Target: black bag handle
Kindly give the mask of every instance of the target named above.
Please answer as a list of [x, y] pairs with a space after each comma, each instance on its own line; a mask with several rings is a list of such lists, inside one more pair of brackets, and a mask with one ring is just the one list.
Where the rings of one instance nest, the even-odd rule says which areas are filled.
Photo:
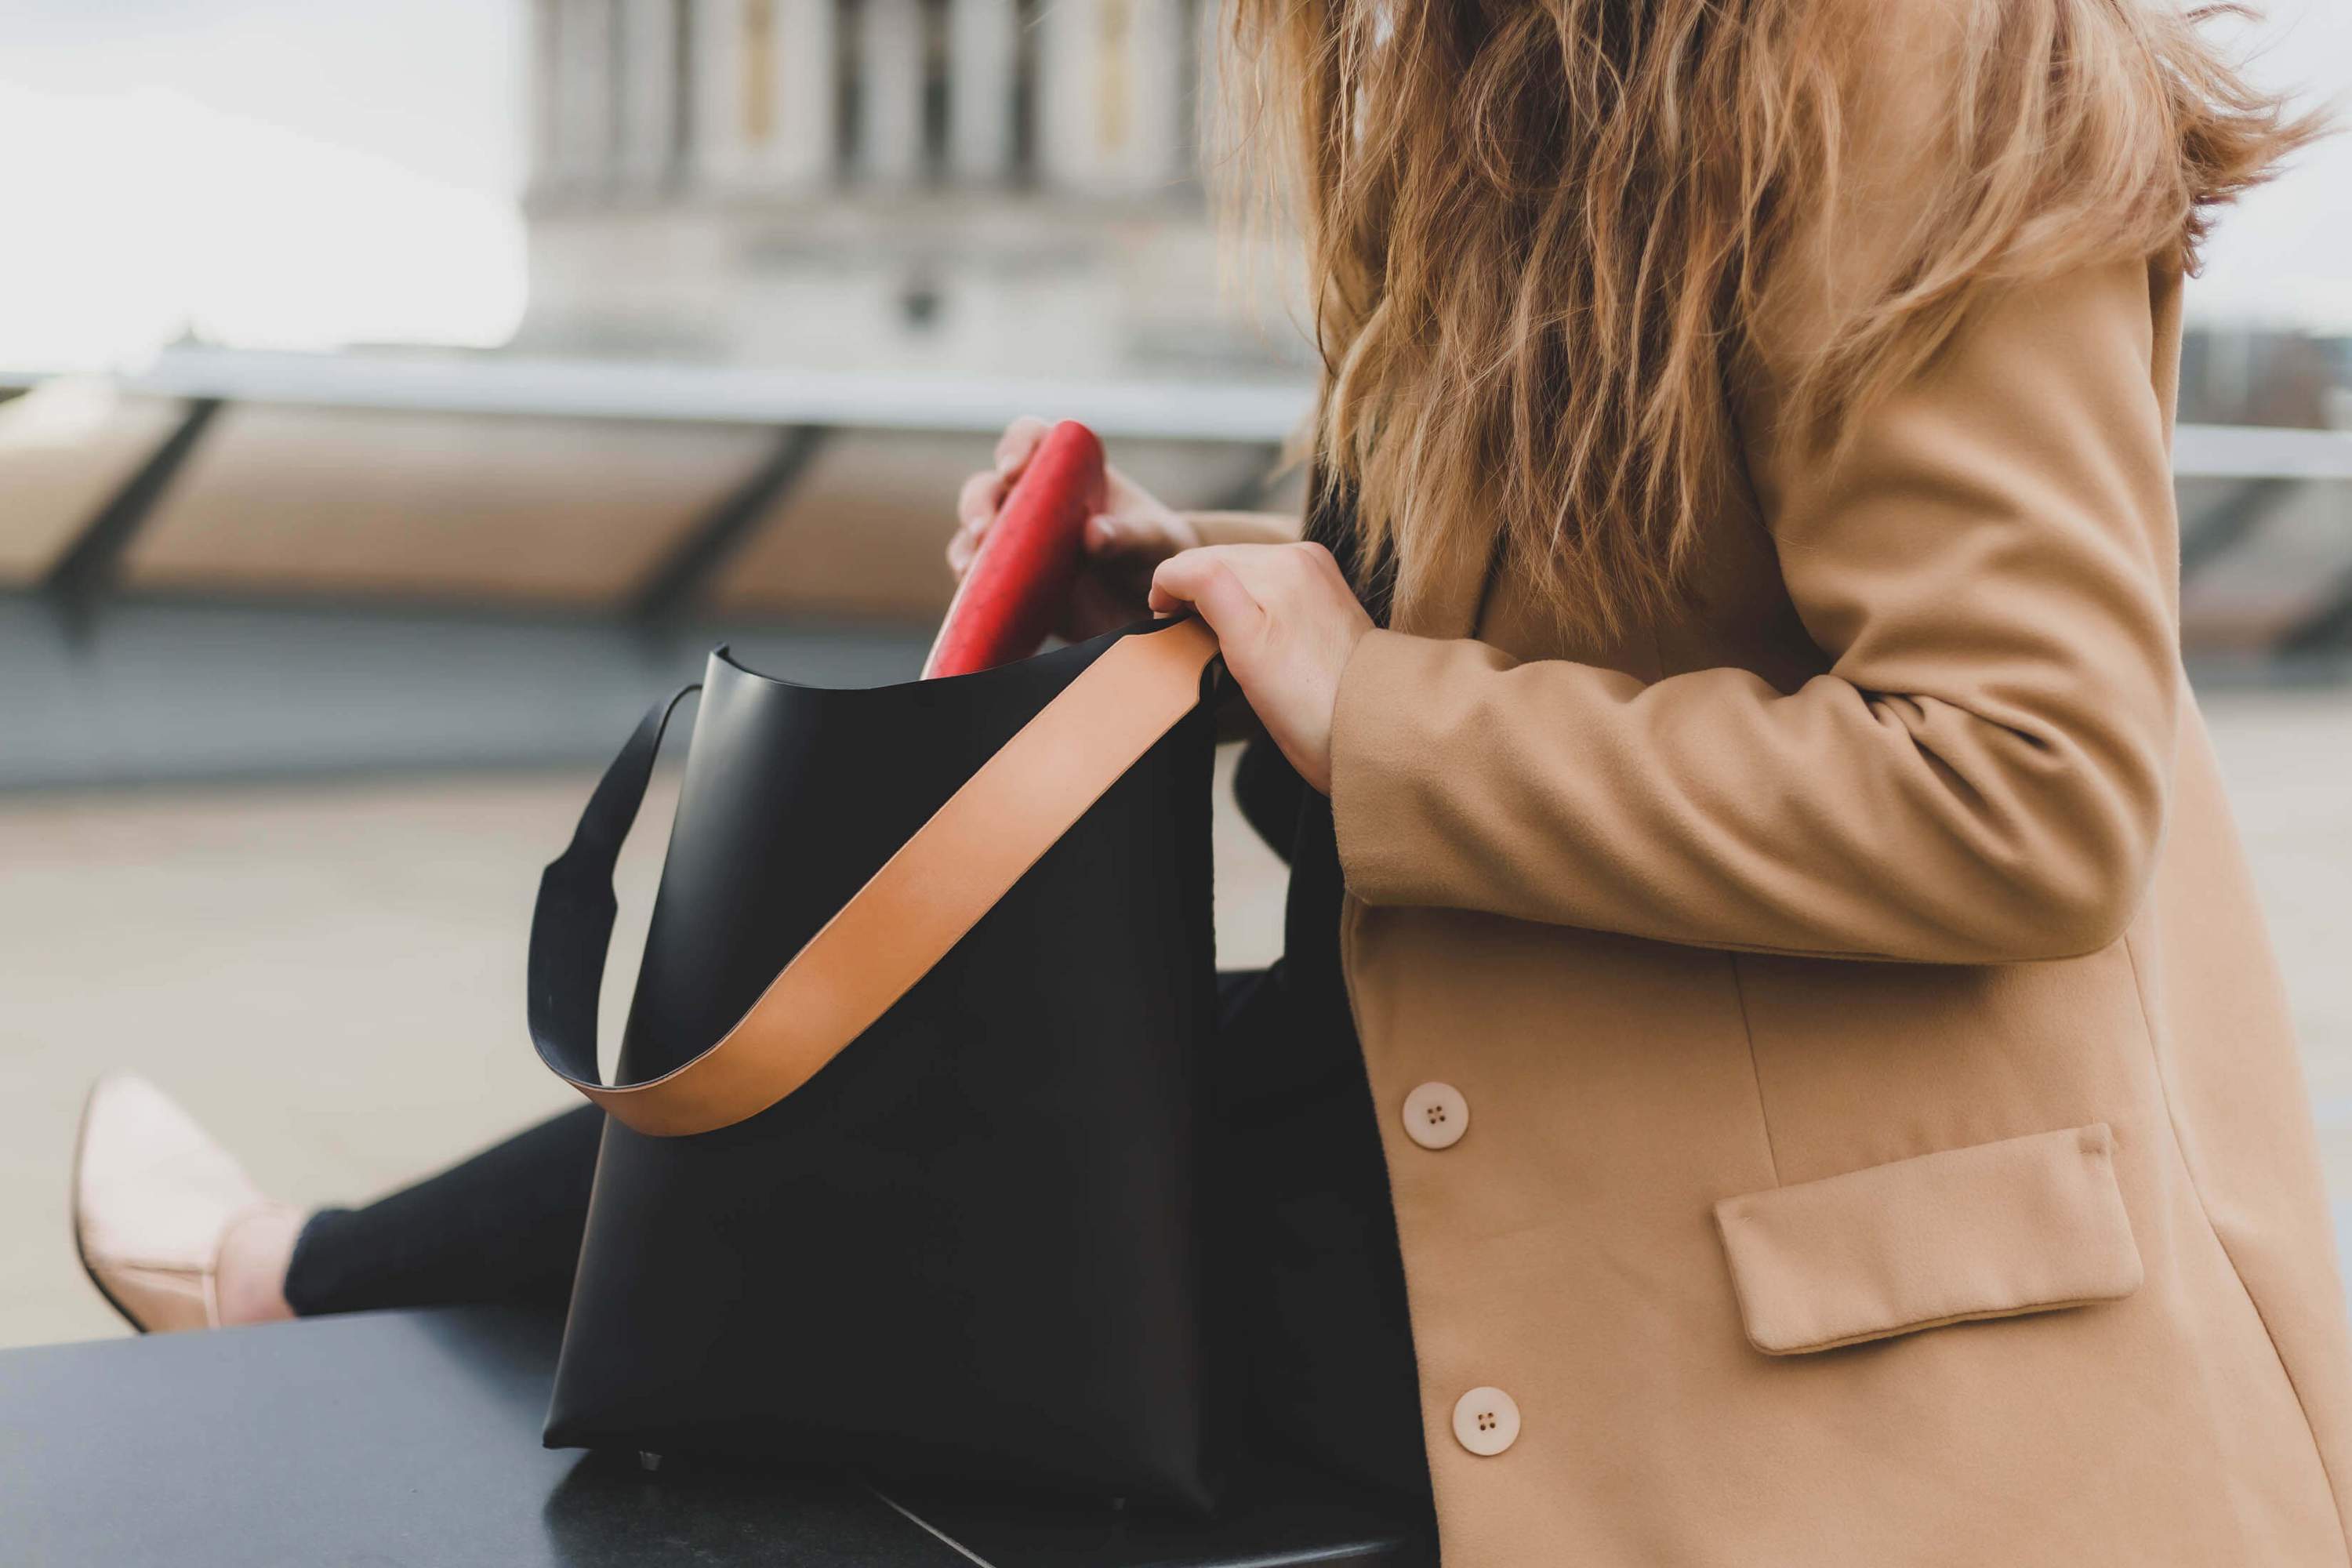
[[544, 1065], [566, 1079], [597, 1081], [598, 1005], [617, 906], [612, 875], [643, 803], [667, 726], [681, 702], [702, 689], [694, 682], [650, 708], [604, 771], [585, 806], [565, 851], [543, 870], [531, 924], [527, 965], [529, 1030]]

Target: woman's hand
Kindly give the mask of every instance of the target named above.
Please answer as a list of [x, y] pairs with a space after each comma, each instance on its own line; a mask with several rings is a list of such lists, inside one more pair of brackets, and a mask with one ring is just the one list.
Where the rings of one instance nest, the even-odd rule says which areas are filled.
[[1188, 550], [1161, 563], [1152, 578], [1149, 605], [1155, 613], [1171, 614], [1190, 605], [1216, 631], [1225, 663], [1265, 729], [1303, 779], [1323, 795], [1331, 793], [1331, 730], [1340, 677], [1357, 644], [1373, 625], [1327, 549], [1315, 543], [1224, 545]]
[[[1055, 630], [1068, 640], [1083, 640], [1145, 617], [1152, 571], [1170, 557], [1202, 542], [1190, 522], [1113, 468], [1107, 469], [1107, 497], [1103, 511], [1087, 521], [1084, 538], [1086, 563]], [[1044, 420], [1024, 417], [1009, 426], [997, 444], [994, 469], [972, 475], [962, 487], [958, 500], [959, 529], [948, 544], [947, 558], [959, 581], [968, 570], [986, 531], [1050, 427]]]

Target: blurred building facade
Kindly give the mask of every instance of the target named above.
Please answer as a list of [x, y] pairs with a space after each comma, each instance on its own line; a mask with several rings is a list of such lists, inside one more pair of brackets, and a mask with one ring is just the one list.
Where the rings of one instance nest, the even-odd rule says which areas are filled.
[[528, 195], [531, 302], [520, 349], [914, 373], [1080, 376], [1294, 374], [1303, 361], [1296, 330], [1271, 331], [1235, 306], [1221, 267], [1201, 176], [1215, 51], [1215, 0], [531, 0], [533, 169]]
[[[957, 488], [1014, 414], [1084, 418], [1107, 435], [1129, 475], [1178, 507], [1297, 509], [1300, 476], [1279, 454], [1311, 403], [1315, 372], [1295, 321], [1228, 287], [1202, 167], [1214, 116], [1216, 0], [502, 0], [530, 22], [529, 315], [509, 349], [283, 353], [186, 344], [116, 377], [0, 380], [0, 662], [1, 788], [114, 779], [593, 757], [651, 689], [691, 677], [700, 650], [723, 638], [801, 678], [871, 679], [913, 668], [952, 584], [940, 554]], [[2186, 340], [2175, 454], [2182, 531], [2179, 618], [2202, 678], [2352, 679], [2352, 342], [2294, 330], [2291, 301], [2276, 330], [2203, 320]]]

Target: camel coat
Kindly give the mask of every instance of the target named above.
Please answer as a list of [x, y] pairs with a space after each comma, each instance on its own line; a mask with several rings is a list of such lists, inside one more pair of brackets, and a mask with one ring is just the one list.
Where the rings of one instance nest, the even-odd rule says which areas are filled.
[[2178, 647], [2176, 519], [2168, 467], [2181, 290], [2169, 269], [2122, 261], [2013, 289], [1974, 313], [1927, 371], [1864, 413], [1848, 459], [1829, 466], [1775, 438], [1772, 378], [1739, 390], [1748, 504], [1715, 531], [1687, 611], [1606, 647], [1555, 633], [1507, 572], [1400, 584], [1392, 621], [1354, 652], [1338, 692], [1333, 768], [1347, 979], [1383, 1135], [1409, 1289], [1427, 1444], [1447, 1565], [2342, 1565], [2352, 1484], [2352, 1359], [2305, 1086], [2273, 956]]

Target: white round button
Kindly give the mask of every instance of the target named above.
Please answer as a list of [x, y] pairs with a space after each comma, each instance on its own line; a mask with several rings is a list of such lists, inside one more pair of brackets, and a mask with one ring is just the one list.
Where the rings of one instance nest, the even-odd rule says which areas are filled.
[[1459, 1399], [1454, 1412], [1454, 1431], [1462, 1447], [1472, 1454], [1483, 1457], [1496, 1456], [1512, 1447], [1520, 1432], [1521, 1417], [1513, 1397], [1498, 1388], [1484, 1386], [1470, 1390]]
[[1461, 1092], [1449, 1084], [1432, 1081], [1417, 1087], [1405, 1099], [1402, 1111], [1405, 1129], [1411, 1140], [1424, 1149], [1440, 1150], [1451, 1147], [1466, 1133], [1470, 1110]]

